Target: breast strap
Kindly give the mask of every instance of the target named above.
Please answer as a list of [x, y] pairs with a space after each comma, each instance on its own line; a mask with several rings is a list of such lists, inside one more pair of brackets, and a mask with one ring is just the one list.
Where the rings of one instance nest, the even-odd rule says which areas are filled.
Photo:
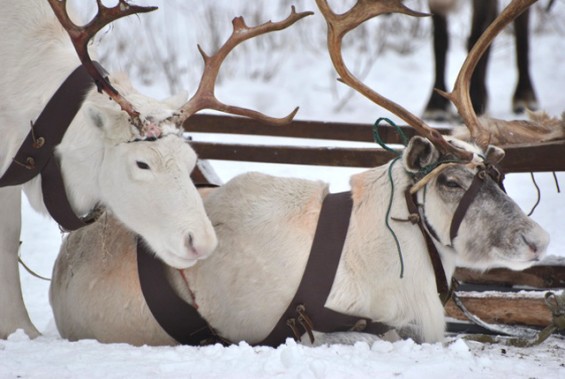
[[217, 341], [215, 333], [206, 321], [193, 306], [186, 302], [176, 294], [167, 279], [164, 265], [148, 248], [144, 241], [138, 236], [137, 241], [137, 252], [138, 274], [143, 295], [148, 306], [155, 319], [164, 330], [168, 334], [180, 344], [198, 346]]

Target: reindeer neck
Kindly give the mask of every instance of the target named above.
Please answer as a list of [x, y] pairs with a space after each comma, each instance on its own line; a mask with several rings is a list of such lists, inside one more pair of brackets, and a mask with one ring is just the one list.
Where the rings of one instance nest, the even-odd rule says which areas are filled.
[[67, 193], [70, 203], [77, 214], [82, 214], [87, 212], [94, 208], [100, 201], [100, 191], [98, 182], [98, 178], [104, 155], [104, 142], [101, 133], [94, 128], [87, 125], [85, 118], [84, 111], [81, 109], [71, 124], [61, 143], [57, 146], [56, 155], [61, 167]]
[[[417, 227], [407, 222], [396, 222], [391, 218], [408, 219], [408, 213], [403, 192], [412, 181], [398, 161], [389, 171], [390, 164], [372, 169], [352, 177], [351, 186], [354, 205], [347, 239], [332, 291], [326, 305], [333, 309], [366, 317], [394, 320], [396, 316], [390, 316], [399, 310], [403, 293], [413, 292], [414, 281], [422, 281], [421, 288], [429, 288], [435, 295], [435, 282], [433, 278], [433, 269], [425, 265], [429, 259], [425, 250], [425, 242]], [[386, 225], [387, 213], [392, 233]], [[400, 246], [400, 252], [395, 242], [395, 236]]]

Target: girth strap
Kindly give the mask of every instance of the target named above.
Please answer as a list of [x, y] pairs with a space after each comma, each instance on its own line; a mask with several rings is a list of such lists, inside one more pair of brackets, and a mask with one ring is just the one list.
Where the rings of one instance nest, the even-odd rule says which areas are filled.
[[173, 338], [181, 344], [198, 346], [209, 342], [216, 334], [193, 306], [183, 300], [175, 293], [166, 277], [163, 263], [147, 248], [145, 243], [138, 236], [137, 245], [138, 274], [142, 291], [146, 302], [151, 312], [161, 327]]
[[295, 295], [288, 307], [270, 334], [259, 345], [266, 345], [275, 347], [285, 342], [286, 338], [296, 336], [291, 324], [306, 314], [314, 330], [321, 332], [330, 332], [354, 330], [377, 334], [383, 334], [391, 328], [379, 323], [373, 323], [369, 320], [339, 313], [324, 307], [335, 278], [349, 224], [352, 208], [351, 192], [344, 192], [335, 194], [330, 194], [324, 199], [310, 255], [302, 279]]

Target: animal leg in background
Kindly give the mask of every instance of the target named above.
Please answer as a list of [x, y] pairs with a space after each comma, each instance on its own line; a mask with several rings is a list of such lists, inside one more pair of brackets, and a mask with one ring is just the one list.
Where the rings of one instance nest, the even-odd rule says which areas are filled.
[[[512, 110], [516, 113], [522, 113], [526, 109], [537, 110], [539, 107], [529, 72], [529, 10], [527, 10], [514, 21], [515, 31], [516, 57], [518, 72], [518, 81], [512, 102]], [[445, 8], [434, 8], [430, 3], [430, 9], [432, 13], [433, 34], [434, 68], [435, 75], [433, 88], [445, 91], [446, 87], [445, 81], [446, 59], [449, 43], [447, 15]], [[498, 11], [496, 1], [473, 0], [472, 28], [468, 41], [468, 49], [469, 51], [480, 36], [497, 15]], [[486, 87], [486, 75], [490, 48], [485, 53], [477, 65], [472, 77], [470, 87], [470, 93], [474, 109], [477, 114], [481, 114], [486, 111], [488, 103], [488, 95]], [[449, 111], [449, 102], [433, 90], [424, 111], [424, 118], [437, 121], [448, 121], [453, 117]]]
[[527, 10], [514, 21], [515, 31], [516, 54], [516, 58], [518, 70], [518, 82], [513, 96], [512, 107], [514, 113], [523, 113], [527, 109], [533, 111], [539, 110], [539, 105], [532, 82], [529, 70], [529, 10]]

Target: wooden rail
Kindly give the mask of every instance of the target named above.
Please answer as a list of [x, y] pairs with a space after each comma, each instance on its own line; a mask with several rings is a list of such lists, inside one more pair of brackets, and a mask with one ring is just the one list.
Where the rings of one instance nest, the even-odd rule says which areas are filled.
[[[500, 268], [490, 270], [483, 273], [467, 269], [457, 268], [455, 278], [463, 284], [456, 294], [469, 312], [488, 323], [519, 325], [537, 327], [544, 327], [552, 323], [552, 315], [545, 303], [544, 296], [547, 291], [561, 292], [565, 287], [565, 258], [551, 259], [551, 264], [543, 262], [522, 271], [516, 271]], [[467, 320], [467, 318], [451, 299], [446, 305], [446, 312], [448, 316], [460, 320]]]
[[[254, 145], [227, 143], [193, 142], [192, 145], [202, 159], [224, 160], [312, 165], [356, 167], [374, 167], [388, 162], [394, 155], [380, 148], [352, 147], [323, 147], [264, 145]], [[295, 121], [285, 126], [269, 126], [254, 120], [228, 116], [204, 115], [196, 115], [185, 124], [186, 130], [190, 132], [236, 134], [259, 136], [285, 137], [356, 142], [373, 142], [372, 124], [331, 123], [310, 121]], [[505, 173], [565, 171], [565, 140], [545, 143], [505, 147], [506, 156], [500, 165]], [[381, 126], [380, 135], [387, 144], [398, 144], [402, 142], [395, 129], [389, 126]], [[403, 125], [401, 128], [409, 138], [414, 135], [413, 129]], [[448, 133], [450, 129], [439, 129], [443, 134]]]

